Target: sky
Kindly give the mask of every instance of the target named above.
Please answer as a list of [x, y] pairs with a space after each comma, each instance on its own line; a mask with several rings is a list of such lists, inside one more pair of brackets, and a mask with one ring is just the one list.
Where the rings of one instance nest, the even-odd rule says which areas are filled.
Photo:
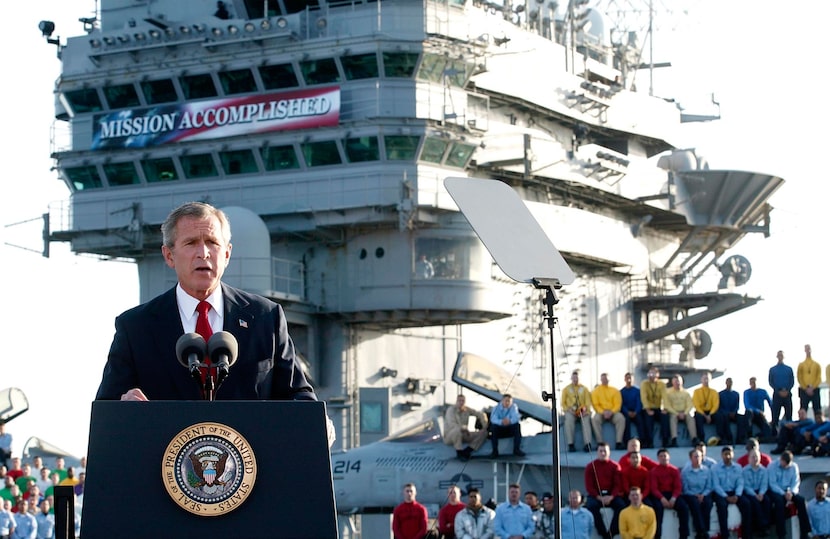
[[[676, 97], [683, 103], [705, 103], [713, 91], [720, 104], [720, 121], [686, 126], [675, 142], [680, 147], [694, 147], [716, 169], [732, 168], [775, 174], [787, 181], [773, 197], [772, 236], [748, 236], [733, 253], [749, 258], [753, 277], [739, 292], [765, 299], [758, 305], [702, 327], [713, 337], [713, 351], [699, 366], [726, 369], [740, 390], [752, 373], [764, 380], [779, 348], [793, 367], [803, 356], [803, 344], [811, 343], [815, 358], [825, 367], [830, 360], [823, 308], [829, 298], [824, 282], [823, 223], [829, 179], [824, 162], [823, 128], [830, 125], [830, 113], [825, 102], [826, 37], [830, 3], [812, 1], [791, 10], [777, 0], [685, 1], [689, 13], [655, 40], [655, 62], [671, 61], [673, 66], [655, 73], [655, 94]], [[50, 145], [54, 108], [53, 87], [60, 70], [55, 47], [46, 43], [38, 29], [39, 20], [52, 20], [61, 39], [83, 32], [79, 18], [93, 15], [94, 0], [43, 0], [7, 4], [7, 27], [0, 35], [4, 80], [0, 86], [6, 135], [0, 149], [4, 170], [0, 215], [3, 226], [0, 296], [6, 300], [4, 320], [6, 351], [0, 362], [0, 388], [17, 387], [27, 393], [30, 409], [7, 426], [18, 453], [30, 436], [38, 436], [78, 457], [86, 453], [90, 409], [113, 333], [115, 316], [139, 302], [137, 272], [133, 264], [101, 261], [72, 254], [65, 244], [53, 243], [51, 258], [6, 243], [41, 251], [39, 216], [52, 204], [68, 200], [68, 191], [51, 168]], [[637, 87], [648, 87], [645, 77]]]

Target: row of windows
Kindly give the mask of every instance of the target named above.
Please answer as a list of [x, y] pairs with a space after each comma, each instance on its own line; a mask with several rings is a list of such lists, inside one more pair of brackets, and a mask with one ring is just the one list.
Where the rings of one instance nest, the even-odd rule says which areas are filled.
[[96, 165], [88, 165], [64, 168], [64, 174], [74, 191], [102, 188], [106, 182], [109, 187], [140, 184], [143, 178], [146, 183], [153, 183], [187, 179], [215, 178], [221, 175], [230, 176], [299, 169], [302, 165], [310, 167], [377, 161], [384, 159], [390, 161], [414, 161], [420, 148], [420, 160], [457, 168], [465, 168], [475, 149], [474, 145], [432, 136], [426, 137], [421, 145], [421, 137], [414, 135], [386, 135], [382, 137], [374, 136], [354, 137], [338, 141], [332, 140], [301, 143], [297, 152], [294, 145], [267, 146], [256, 151], [249, 149], [229, 150], [212, 153], [196, 153], [170, 157], [145, 158], [139, 161], [113, 162], [102, 164], [100, 171]]
[[220, 71], [214, 74], [206, 73], [181, 76], [175, 79], [159, 79], [68, 91], [63, 94], [67, 105], [74, 114], [92, 113], [101, 111], [171, 103], [183, 100], [193, 100], [268, 91], [289, 89], [304, 86], [338, 83], [342, 81], [379, 78], [381, 72], [387, 78], [411, 78], [417, 72], [420, 79], [439, 82], [445, 79], [455, 86], [464, 86], [474, 66], [470, 62], [425, 52], [419, 66], [420, 53], [400, 52], [371, 53], [350, 55], [289, 63]]

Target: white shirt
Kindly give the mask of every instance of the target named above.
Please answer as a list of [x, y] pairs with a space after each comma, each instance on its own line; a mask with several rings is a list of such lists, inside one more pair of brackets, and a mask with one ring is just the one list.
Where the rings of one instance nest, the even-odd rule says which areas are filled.
[[[195, 332], [198, 315], [196, 309], [200, 301], [186, 293], [179, 284], [176, 288], [176, 294], [180, 317], [182, 324], [185, 333]], [[224, 324], [224, 300], [221, 286], [218, 286], [214, 292], [205, 300], [211, 304], [211, 308], [208, 312], [208, 317], [211, 328], [215, 333], [223, 330]]]

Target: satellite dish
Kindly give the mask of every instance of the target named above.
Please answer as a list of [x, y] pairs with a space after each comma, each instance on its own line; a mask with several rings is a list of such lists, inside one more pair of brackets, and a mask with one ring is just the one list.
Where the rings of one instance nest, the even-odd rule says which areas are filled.
[[719, 268], [722, 276], [717, 289], [725, 289], [731, 286], [741, 286], [747, 283], [751, 275], [751, 266], [748, 260], [744, 257], [740, 255], [732, 255]]
[[710, 353], [712, 345], [712, 340], [708, 333], [699, 329], [692, 330], [682, 339], [681, 344], [683, 348], [680, 358], [681, 362], [686, 362], [690, 357], [696, 359], [703, 359]]

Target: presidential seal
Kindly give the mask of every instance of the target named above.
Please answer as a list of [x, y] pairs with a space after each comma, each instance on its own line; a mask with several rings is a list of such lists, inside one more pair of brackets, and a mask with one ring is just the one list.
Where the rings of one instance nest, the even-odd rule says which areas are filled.
[[246, 500], [254, 486], [257, 470], [255, 455], [247, 440], [231, 427], [216, 423], [200, 423], [186, 428], [176, 435], [165, 450], [162, 463], [162, 479], [166, 490], [175, 503], [187, 511], [200, 516], [219, 516], [230, 512], [237, 508]]

